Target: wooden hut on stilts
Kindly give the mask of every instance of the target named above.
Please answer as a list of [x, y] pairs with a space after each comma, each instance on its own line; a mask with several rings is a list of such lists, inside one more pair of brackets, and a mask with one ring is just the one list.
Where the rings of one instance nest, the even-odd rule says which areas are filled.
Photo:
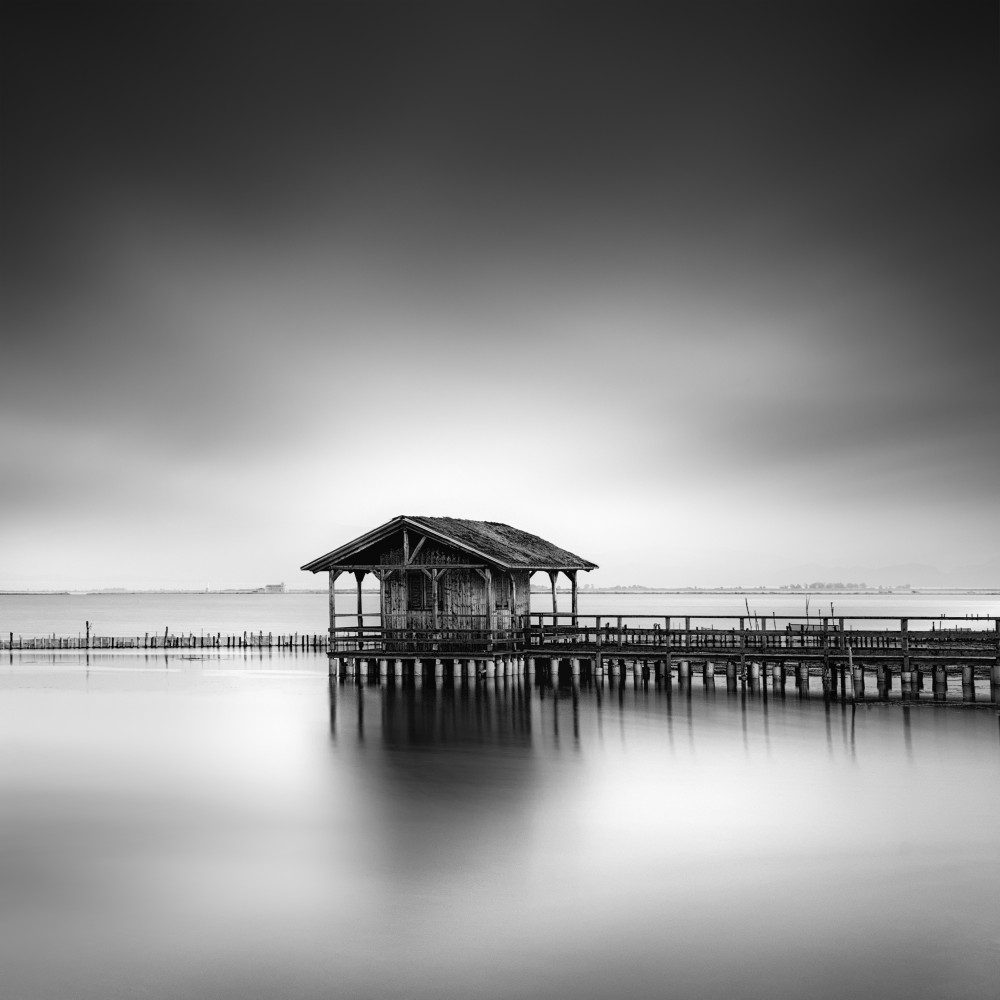
[[[543, 572], [549, 575], [555, 611], [557, 576], [564, 573], [571, 585], [572, 616], [577, 616], [577, 573], [597, 568], [595, 564], [528, 532], [501, 523], [451, 518], [401, 515], [301, 567], [304, 571], [329, 574], [330, 656], [350, 661], [360, 658], [468, 657], [515, 656], [521, 648], [530, 608], [530, 580], [534, 573]], [[335, 585], [340, 575], [352, 573], [357, 585], [357, 610], [346, 612], [337, 610]], [[362, 605], [362, 583], [369, 573], [379, 580], [379, 612], [366, 614]]]

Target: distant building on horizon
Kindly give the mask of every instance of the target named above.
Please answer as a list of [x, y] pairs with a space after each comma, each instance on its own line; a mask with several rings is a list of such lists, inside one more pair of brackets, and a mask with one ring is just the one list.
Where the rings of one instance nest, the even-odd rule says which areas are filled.
[[272, 584], [268, 584], [264, 586], [263, 591], [266, 594], [284, 594], [286, 591], [285, 583]]

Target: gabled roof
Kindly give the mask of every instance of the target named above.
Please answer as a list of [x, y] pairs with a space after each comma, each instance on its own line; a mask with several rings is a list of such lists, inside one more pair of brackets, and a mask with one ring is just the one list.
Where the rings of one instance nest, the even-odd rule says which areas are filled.
[[339, 566], [350, 565], [352, 557], [386, 540], [405, 527], [414, 529], [418, 533], [457, 549], [484, 562], [506, 569], [557, 570], [579, 569], [588, 571], [598, 566], [537, 536], [502, 523], [443, 517], [400, 515], [354, 540], [302, 566], [303, 570], [317, 572]]

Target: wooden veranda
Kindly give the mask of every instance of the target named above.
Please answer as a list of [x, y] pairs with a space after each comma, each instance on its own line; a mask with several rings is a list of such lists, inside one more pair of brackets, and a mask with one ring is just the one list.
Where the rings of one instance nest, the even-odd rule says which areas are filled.
[[[329, 587], [329, 632], [331, 653], [357, 654], [376, 649], [385, 653], [418, 654], [437, 651], [466, 656], [518, 650], [521, 646], [524, 623], [530, 612], [530, 580], [536, 572], [548, 574], [554, 602], [560, 573], [570, 581], [572, 616], [576, 616], [578, 603], [577, 572], [595, 569], [597, 565], [530, 533], [501, 523], [442, 517], [401, 515], [302, 567], [304, 571], [328, 573]], [[336, 608], [336, 581], [347, 572], [355, 577], [357, 592], [356, 610], [348, 612]], [[364, 613], [362, 583], [369, 573], [379, 581], [380, 610], [375, 616]]]

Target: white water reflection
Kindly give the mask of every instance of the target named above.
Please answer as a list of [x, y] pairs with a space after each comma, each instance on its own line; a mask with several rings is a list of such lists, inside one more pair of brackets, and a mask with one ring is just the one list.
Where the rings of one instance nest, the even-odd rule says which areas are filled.
[[861, 707], [705, 692], [696, 680], [688, 693], [635, 687], [553, 691], [517, 683], [372, 687], [328, 683], [323, 657], [167, 659], [124, 656], [11, 659], [0, 674], [0, 994], [16, 997], [719, 997], [993, 997], [1000, 963], [1000, 730], [995, 709]]

